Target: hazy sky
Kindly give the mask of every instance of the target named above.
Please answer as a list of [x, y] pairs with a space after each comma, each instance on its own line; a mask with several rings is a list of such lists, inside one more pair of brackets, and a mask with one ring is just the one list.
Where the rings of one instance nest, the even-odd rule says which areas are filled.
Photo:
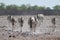
[[7, 5], [14, 4], [19, 5], [26, 4], [37, 5], [42, 6], [51, 7], [51, 8], [56, 5], [60, 5], [60, 0], [0, 0], [0, 2], [5, 3]]

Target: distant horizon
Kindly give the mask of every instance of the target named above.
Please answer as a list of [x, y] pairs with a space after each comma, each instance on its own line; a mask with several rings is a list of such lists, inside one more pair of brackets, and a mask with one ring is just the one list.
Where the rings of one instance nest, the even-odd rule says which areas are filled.
[[20, 6], [23, 4], [26, 5], [30, 4], [32, 6], [36, 5], [39, 6], [48, 7], [53, 8], [53, 6], [58, 5], [60, 5], [60, 0], [36, 0], [38, 1], [34, 0], [12, 0], [14, 1], [10, 0], [0, 0], [0, 3], [4, 3], [5, 5], [9, 5], [14, 4]]

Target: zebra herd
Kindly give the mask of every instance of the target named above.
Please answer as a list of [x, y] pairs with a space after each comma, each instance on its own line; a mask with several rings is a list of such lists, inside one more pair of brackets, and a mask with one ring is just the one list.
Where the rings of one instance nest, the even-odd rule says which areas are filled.
[[[40, 14], [40, 15], [35, 16], [37, 17], [30, 17], [28, 20], [28, 24], [30, 28], [30, 33], [34, 28], [34, 33], [35, 31], [35, 30], [39, 22], [39, 27], [40, 25], [43, 21], [44, 17], [44, 15]], [[16, 21], [12, 16], [8, 16], [8, 18], [7, 19], [11, 22], [12, 26], [12, 32], [14, 27], [14, 26], [16, 22]], [[24, 22], [23, 17], [19, 17], [21, 18], [18, 18], [18, 21], [20, 25], [21, 29], [20, 33], [21, 31], [22, 33], [22, 29]], [[53, 18], [52, 21], [53, 25], [55, 26], [55, 18]], [[52, 30], [54, 31], [55, 28]]]
[[[44, 21], [43, 20], [43, 16], [39, 17], [39, 16], [35, 17], [30, 17], [28, 20], [28, 24], [30, 27], [30, 32], [34, 27], [34, 33], [37, 25], [37, 23], [40, 21], [38, 20]], [[14, 27], [14, 26], [16, 22], [16, 20], [14, 19], [15, 18], [9, 15], [7, 18], [9, 21], [10, 23], [11, 21], [12, 28], [12, 32]], [[23, 17], [19, 17], [21, 18], [18, 18], [18, 22], [19, 22], [21, 28], [21, 32], [22, 32], [22, 28], [24, 23]], [[40, 25], [41, 24], [39, 24], [39, 25]], [[41, 19], [42, 19], [42, 20], [41, 20]]]

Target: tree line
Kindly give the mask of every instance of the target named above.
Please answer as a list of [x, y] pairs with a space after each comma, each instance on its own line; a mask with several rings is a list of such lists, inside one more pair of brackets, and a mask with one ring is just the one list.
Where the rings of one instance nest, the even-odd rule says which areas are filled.
[[52, 9], [49, 7], [39, 6], [35, 5], [33, 6], [29, 5], [31, 4], [25, 5], [24, 4], [20, 6], [12, 4], [13, 5], [5, 5], [4, 3], [0, 3], [0, 10], [23, 10], [21, 11], [26, 10], [60, 10], [60, 5], [57, 5], [52, 8], [54, 9]]

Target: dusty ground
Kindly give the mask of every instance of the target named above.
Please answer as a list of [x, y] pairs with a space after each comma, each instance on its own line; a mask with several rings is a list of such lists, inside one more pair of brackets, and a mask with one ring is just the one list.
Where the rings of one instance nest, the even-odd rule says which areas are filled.
[[39, 34], [35, 35], [33, 34], [25, 33], [13, 32], [10, 30], [6, 30], [2, 28], [0, 28], [0, 40], [60, 40], [60, 36], [55, 35], [51, 34], [50, 35], [46, 34]]

